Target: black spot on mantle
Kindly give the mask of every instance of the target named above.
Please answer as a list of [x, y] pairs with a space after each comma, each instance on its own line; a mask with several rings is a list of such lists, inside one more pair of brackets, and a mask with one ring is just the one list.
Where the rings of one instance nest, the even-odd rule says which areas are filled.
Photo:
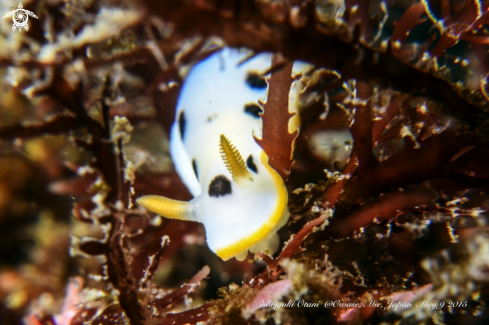
[[245, 113], [247, 113], [251, 115], [256, 118], [259, 118], [261, 113], [263, 113], [263, 108], [262, 110], [261, 106], [256, 103], [248, 103], [250, 104], [246, 104], [244, 108]]
[[208, 191], [209, 196], [214, 197], [218, 197], [227, 195], [232, 193], [231, 183], [230, 180], [223, 175], [217, 175], [211, 182], [209, 186]]
[[246, 77], [246, 82], [249, 87], [256, 89], [263, 89], [267, 87], [268, 85], [267, 83], [266, 78], [255, 72], [248, 72], [247, 76]]
[[181, 112], [178, 119], [179, 127], [182, 140], [183, 140], [185, 132], [186, 124], [186, 120], [185, 116], [184, 111], [181, 111]]
[[192, 166], [195, 174], [198, 180], [198, 177], [197, 164], [195, 159], [193, 159], [192, 162]]
[[251, 154], [250, 154], [246, 161], [246, 164], [249, 169], [256, 173], [258, 173], [257, 168], [253, 160], [253, 158]]

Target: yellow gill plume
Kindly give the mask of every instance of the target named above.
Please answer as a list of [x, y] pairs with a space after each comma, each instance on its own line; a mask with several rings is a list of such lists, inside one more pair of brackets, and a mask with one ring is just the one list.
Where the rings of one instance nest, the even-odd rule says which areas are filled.
[[231, 175], [234, 181], [238, 187], [245, 187], [250, 184], [253, 179], [245, 164], [245, 163], [241, 155], [234, 145], [222, 134], [220, 136], [220, 151], [223, 161]]
[[155, 213], [168, 218], [175, 219], [192, 221], [196, 221], [194, 213], [193, 205], [189, 202], [175, 200], [160, 196], [154, 195], [149, 195], [138, 198], [136, 201], [138, 204]]

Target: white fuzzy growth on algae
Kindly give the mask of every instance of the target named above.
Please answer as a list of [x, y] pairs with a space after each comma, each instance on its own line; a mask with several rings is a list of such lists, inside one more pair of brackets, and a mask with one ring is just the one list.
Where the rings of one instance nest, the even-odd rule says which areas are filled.
[[57, 53], [64, 50], [69, 50], [79, 48], [89, 43], [97, 43], [117, 35], [125, 29], [137, 23], [142, 19], [143, 13], [139, 11], [131, 10], [123, 10], [119, 8], [102, 8], [95, 20], [95, 24], [87, 26], [75, 37], [73, 38], [66, 34], [58, 35], [58, 42], [44, 45], [41, 50], [38, 57], [39, 62], [46, 63], [55, 63]]

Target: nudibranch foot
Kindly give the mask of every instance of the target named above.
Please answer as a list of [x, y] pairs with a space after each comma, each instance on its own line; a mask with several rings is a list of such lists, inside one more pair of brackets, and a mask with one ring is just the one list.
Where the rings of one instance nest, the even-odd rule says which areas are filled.
[[278, 249], [279, 245], [279, 238], [278, 234], [274, 234], [269, 236], [250, 248], [249, 251], [254, 254], [259, 254], [257, 253], [265, 252], [271, 255], [275, 253]]
[[235, 256], [236, 260], [240, 261], [244, 261], [246, 258], [248, 254], [248, 250], [244, 250], [246, 251], [243, 251]]

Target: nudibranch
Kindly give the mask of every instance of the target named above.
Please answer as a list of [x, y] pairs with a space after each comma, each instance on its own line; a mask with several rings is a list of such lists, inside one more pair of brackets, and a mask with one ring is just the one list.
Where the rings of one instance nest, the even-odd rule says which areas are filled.
[[[262, 138], [262, 107], [258, 102], [266, 100], [268, 84], [263, 74], [271, 68], [271, 54], [263, 53], [244, 61], [248, 53], [236, 49], [224, 48], [193, 67], [185, 79], [177, 105], [175, 120], [170, 135], [170, 151], [176, 170], [194, 198], [188, 202], [179, 201], [159, 196], [149, 195], [137, 199], [138, 204], [157, 214], [168, 218], [200, 222], [205, 226], [208, 247], [225, 261], [235, 256], [239, 260], [245, 259], [249, 249], [253, 253], [268, 250], [275, 253], [279, 245], [276, 233], [287, 221], [289, 216], [287, 205], [288, 194], [282, 178], [268, 163], [268, 157], [253, 137]], [[293, 103], [293, 98], [289, 96], [289, 101]]]

